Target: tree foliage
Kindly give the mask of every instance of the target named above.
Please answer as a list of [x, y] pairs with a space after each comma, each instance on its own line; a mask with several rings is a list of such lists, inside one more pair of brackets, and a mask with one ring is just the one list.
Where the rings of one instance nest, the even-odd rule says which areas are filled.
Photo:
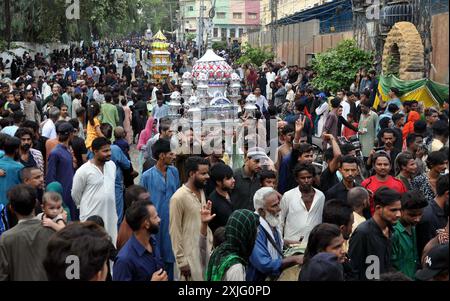
[[373, 53], [367, 52], [359, 48], [354, 40], [344, 40], [335, 47], [324, 52], [316, 55], [312, 62], [312, 68], [317, 74], [312, 82], [313, 86], [321, 90], [335, 92], [339, 89], [350, 87], [354, 80], [357, 72], [361, 67], [370, 68], [373, 61]]
[[193, 33], [187, 33], [185, 36], [186, 40], [189, 42], [193, 41], [196, 37], [197, 36]]
[[270, 51], [270, 47], [259, 48], [261, 47], [253, 47], [249, 44], [245, 44], [242, 49], [242, 54], [238, 60], [237, 61], [238, 64], [251, 64], [256, 66], [259, 67], [267, 60], [275, 58], [274, 57], [274, 53]]
[[[93, 40], [118, 38], [133, 35], [143, 35], [148, 24], [155, 30], [170, 30], [170, 5], [162, 0], [79, 0], [80, 6], [80, 18], [72, 20], [66, 19], [66, 10], [71, 3], [67, 4], [65, 0], [9, 0], [10, 6], [9, 13], [4, 7], [2, 0], [0, 12], [0, 38], [7, 41], [8, 13], [11, 18], [11, 41], [18, 41], [39, 43], [79, 41], [83, 40], [89, 43]], [[172, 13], [178, 8], [173, 6]]]
[[224, 41], [215, 41], [217, 42], [213, 42], [212, 45], [213, 50], [216, 51], [226, 50], [227, 48], [227, 43]]

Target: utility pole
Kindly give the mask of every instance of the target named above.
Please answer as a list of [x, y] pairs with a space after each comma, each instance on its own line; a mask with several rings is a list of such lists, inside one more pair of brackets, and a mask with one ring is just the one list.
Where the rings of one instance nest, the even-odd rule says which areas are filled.
[[213, 28], [214, 26], [213, 20], [215, 16], [215, 8], [216, 0], [211, 0], [211, 9], [209, 10], [208, 17], [208, 27], [207, 44], [206, 49], [212, 49]]
[[184, 15], [185, 9], [184, 2], [182, 1], [180, 1], [180, 6], [179, 11], [180, 9], [180, 29], [181, 27], [180, 34], [180, 41], [182, 46], [184, 47], [185, 43], [184, 39], [185, 35], [184, 19]]
[[171, 34], [173, 31], [173, 22], [172, 9], [172, 5], [173, 4], [169, 3], [169, 8], [170, 20], [171, 30]]
[[198, 29], [197, 40], [198, 56], [201, 57], [203, 53], [202, 51], [204, 38], [204, 0], [200, 0], [200, 7], [199, 14]]
[[7, 43], [7, 49], [10, 49], [12, 37], [11, 36], [12, 21], [11, 14], [11, 5], [10, 0], [5, 0], [4, 4], [5, 16], [5, 27], [4, 31], [5, 35], [4, 35], [6, 39]]
[[276, 51], [277, 39], [277, 16], [278, 0], [270, 0], [271, 18], [271, 36], [272, 46], [272, 50], [275, 54]]

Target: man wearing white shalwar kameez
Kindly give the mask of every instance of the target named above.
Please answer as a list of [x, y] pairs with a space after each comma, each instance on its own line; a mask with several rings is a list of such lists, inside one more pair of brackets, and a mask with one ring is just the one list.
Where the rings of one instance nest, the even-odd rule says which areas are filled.
[[104, 138], [96, 138], [91, 145], [94, 152], [94, 159], [87, 162], [80, 167], [76, 172], [73, 181], [72, 191], [71, 195], [75, 203], [80, 210], [80, 221], [84, 221], [91, 216], [96, 215], [100, 216], [104, 222], [106, 232], [110, 235], [114, 246], [117, 239], [117, 223], [118, 219], [116, 210], [115, 195], [115, 187], [116, 167], [114, 162], [110, 161], [111, 156], [110, 143]]

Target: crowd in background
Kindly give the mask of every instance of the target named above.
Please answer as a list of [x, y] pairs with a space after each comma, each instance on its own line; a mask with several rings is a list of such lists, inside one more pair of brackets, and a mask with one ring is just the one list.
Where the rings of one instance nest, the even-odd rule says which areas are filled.
[[[170, 51], [175, 75], [161, 83], [154, 83], [145, 71], [146, 47], [136, 41], [120, 41], [54, 51], [47, 59], [39, 52], [33, 57], [27, 53], [11, 62], [9, 79], [2, 79], [0, 92], [0, 280], [68, 280], [66, 258], [71, 255], [80, 257], [80, 274], [71, 279], [131, 281], [192, 280], [224, 281], [317, 280], [448, 280], [448, 133], [448, 99], [439, 107], [424, 107], [422, 100], [400, 102], [401, 91], [392, 86], [389, 97], [374, 107], [378, 83], [375, 71], [360, 69], [352, 86], [335, 92], [317, 90], [311, 83], [315, 70], [269, 61], [260, 66], [231, 64], [242, 80], [239, 111], [244, 139], [242, 145], [234, 144], [241, 152], [197, 153], [174, 151], [183, 145], [206, 144], [205, 137], [195, 137], [192, 128], [185, 131], [172, 127], [167, 103], [172, 92], [181, 91], [179, 78], [198, 57], [195, 48], [172, 44]], [[277, 154], [268, 154], [268, 148], [252, 145], [252, 121], [268, 127], [270, 119], [276, 121], [279, 135], [265, 139], [277, 143]], [[250, 93], [256, 97], [257, 112], [246, 112], [245, 102]], [[370, 256], [377, 256], [380, 274], [370, 274]], [[124, 49], [123, 65], [112, 49]], [[135, 151], [139, 152], [141, 160], [132, 160]]]

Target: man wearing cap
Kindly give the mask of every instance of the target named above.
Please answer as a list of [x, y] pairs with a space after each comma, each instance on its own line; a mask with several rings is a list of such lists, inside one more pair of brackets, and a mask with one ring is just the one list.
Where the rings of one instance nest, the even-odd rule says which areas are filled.
[[68, 206], [73, 220], [77, 220], [78, 216], [75, 205], [71, 196], [71, 192], [74, 174], [74, 159], [69, 144], [73, 136], [74, 130], [73, 126], [67, 122], [62, 122], [57, 126], [58, 141], [59, 143], [51, 152], [48, 159], [48, 163], [46, 179], [46, 183], [49, 183], [57, 181], [64, 187], [63, 195], [62, 195], [64, 203]]
[[442, 245], [438, 245], [432, 248], [424, 260], [423, 269], [416, 272], [416, 279], [423, 281], [449, 281], [449, 243]]
[[255, 193], [261, 186], [258, 174], [261, 170], [261, 164], [263, 160], [269, 159], [263, 149], [255, 147], [256, 148], [250, 148], [246, 156], [244, 166], [234, 171], [234, 177], [236, 181], [235, 186], [231, 194], [231, 198], [233, 201], [233, 206], [234, 210], [239, 209], [248, 209], [254, 211], [253, 198]]

